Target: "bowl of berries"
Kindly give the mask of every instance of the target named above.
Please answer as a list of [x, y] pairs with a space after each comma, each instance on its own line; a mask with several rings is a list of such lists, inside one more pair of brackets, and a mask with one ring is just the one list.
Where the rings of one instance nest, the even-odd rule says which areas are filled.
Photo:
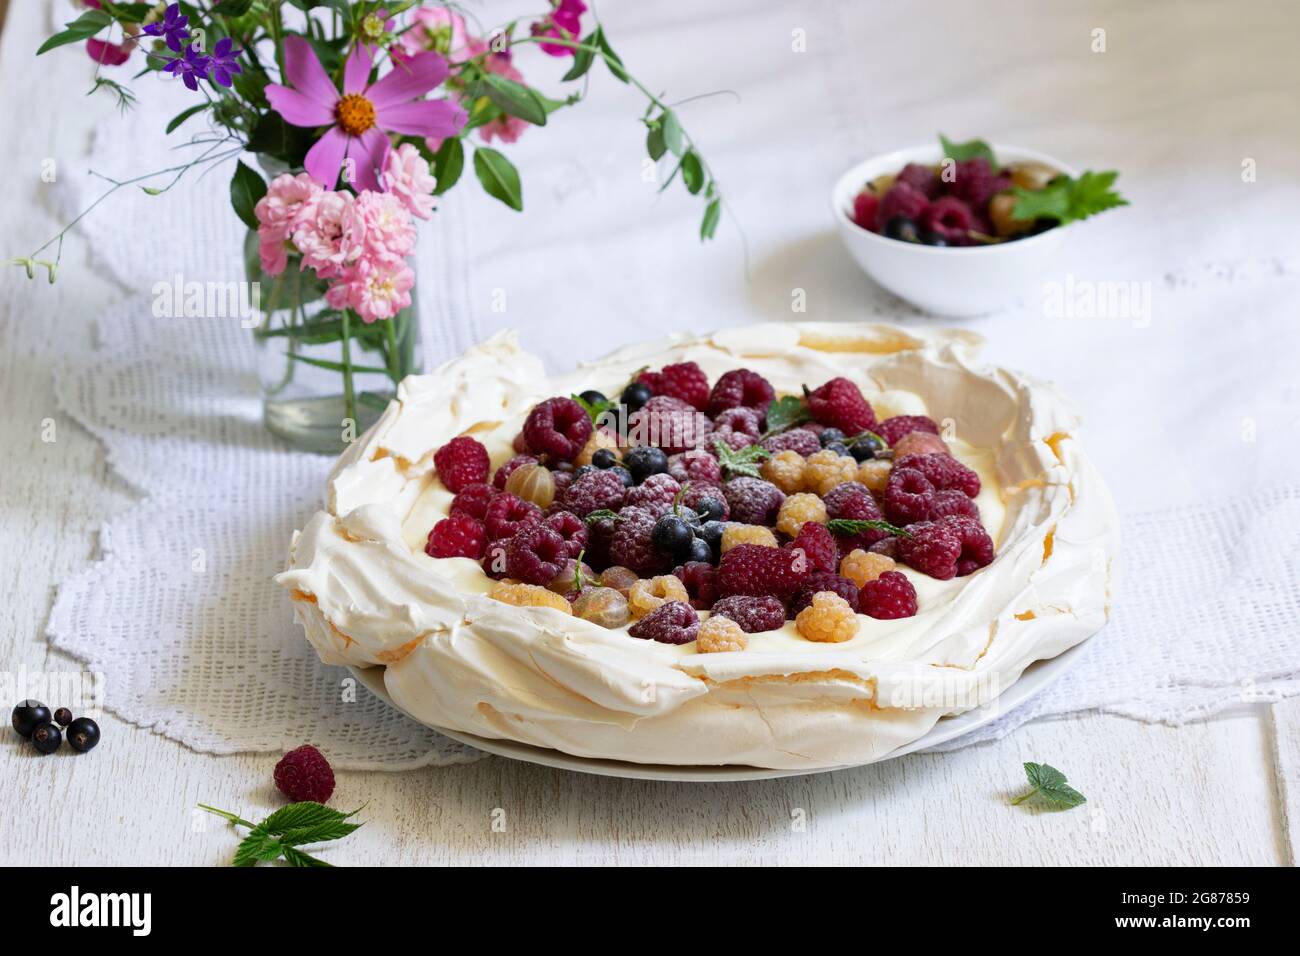
[[857, 164], [840, 177], [832, 192], [832, 206], [841, 238], [858, 265], [877, 283], [926, 312], [953, 317], [980, 315], [1007, 306], [1045, 274], [1061, 250], [1067, 236], [1062, 227], [1127, 203], [1113, 188], [1117, 172], [1079, 172], [1060, 160], [1032, 150], [975, 140], [957, 144], [942, 136], [936, 144], [892, 151]]

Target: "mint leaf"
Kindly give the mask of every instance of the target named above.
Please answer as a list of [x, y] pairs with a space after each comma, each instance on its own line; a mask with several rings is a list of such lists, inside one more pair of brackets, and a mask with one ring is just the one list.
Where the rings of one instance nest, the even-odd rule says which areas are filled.
[[291, 865], [317, 867], [330, 865], [296, 848], [300, 845], [333, 841], [349, 835], [362, 825], [346, 822], [360, 810], [345, 813], [308, 800], [280, 808], [260, 823], [254, 824], [232, 813], [201, 804], [200, 808], [226, 819], [231, 825], [247, 827], [249, 831], [237, 848], [231, 865], [248, 868], [259, 862], [270, 862], [282, 858]]
[[769, 404], [766, 417], [767, 435], [775, 434], [811, 420], [811, 415], [804, 401], [797, 396], [791, 395], [776, 399]]
[[583, 520], [588, 524], [593, 524], [605, 520], [621, 520], [620, 516], [614, 511], [607, 509], [597, 509], [587, 514]]
[[573, 394], [569, 397], [581, 406], [587, 413], [593, 424], [598, 423], [600, 416], [611, 409], [617, 407], [618, 403], [608, 399], [594, 403], [590, 403], [577, 394]]
[[1083, 804], [1087, 800], [1081, 793], [1068, 785], [1065, 775], [1050, 765], [1027, 762], [1023, 765], [1031, 790], [1011, 800], [1012, 805], [1018, 805], [1036, 796], [1052, 809], [1067, 809]]
[[827, 523], [827, 529], [834, 534], [840, 534], [851, 535], [873, 530], [886, 532], [892, 536], [909, 538], [913, 535], [904, 529], [882, 520], [866, 519], [830, 519]]
[[1085, 219], [1100, 212], [1130, 204], [1112, 188], [1118, 175], [1118, 171], [1095, 172], [1086, 170], [1078, 179], [1062, 174], [1041, 190], [1027, 190], [1018, 186], [1011, 191], [1017, 200], [1012, 212], [1013, 218], [1021, 220], [1051, 219], [1063, 224]]
[[761, 476], [758, 463], [770, 456], [770, 451], [754, 443], [734, 451], [721, 438], [714, 438], [714, 444], [721, 468], [727, 477], [742, 475], [757, 478]]
[[947, 139], [944, 135], [940, 134], [940, 142], [944, 153], [944, 157], [959, 162], [977, 158], [984, 158], [996, 169], [997, 164], [994, 154], [991, 148], [985, 141], [978, 139], [971, 140], [964, 143], [955, 143]]

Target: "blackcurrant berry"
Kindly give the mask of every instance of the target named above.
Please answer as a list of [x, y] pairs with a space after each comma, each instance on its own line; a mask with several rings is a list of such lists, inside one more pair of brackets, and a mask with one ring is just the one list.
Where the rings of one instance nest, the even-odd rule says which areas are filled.
[[837, 455], [844, 456], [848, 456], [850, 453], [848, 447], [841, 441], [835, 441], [824, 446], [824, 450], [834, 451]]
[[68, 726], [67, 731], [68, 742], [73, 749], [79, 752], [86, 752], [94, 748], [100, 740], [100, 729], [98, 725], [92, 718], [82, 717], [75, 720]]
[[73, 716], [70, 710], [64, 706], [55, 710], [53, 716], [53, 721], [61, 727], [65, 728], [73, 721]]
[[580, 397], [589, 405], [594, 406], [607, 402], [608, 400], [604, 394], [596, 390], [587, 390], [580, 393]]
[[640, 382], [633, 382], [624, 389], [620, 397], [620, 401], [627, 409], [629, 413], [639, 410], [653, 397], [653, 393], [649, 387]]
[[51, 712], [44, 704], [33, 699], [27, 699], [20, 702], [13, 710], [11, 720], [14, 730], [21, 736], [29, 739], [38, 726], [51, 720]]
[[949, 245], [947, 239], [942, 235], [936, 232], [928, 231], [921, 234], [920, 240], [923, 244], [936, 247], [945, 247]]
[[822, 430], [819, 436], [820, 444], [825, 448], [835, 442], [843, 443], [846, 437], [843, 431], [837, 428], [829, 427]]
[[721, 521], [725, 513], [726, 507], [724, 500], [714, 497], [704, 497], [697, 503], [696, 510], [704, 522]]
[[626, 488], [634, 487], [635, 481], [630, 471], [621, 465], [615, 465], [608, 469], [609, 472], [618, 476]]
[[638, 485], [651, 475], [666, 472], [668, 468], [667, 456], [662, 449], [652, 446], [638, 446], [628, 451], [624, 457], [624, 464], [631, 473]]
[[663, 553], [679, 557], [687, 552], [694, 537], [689, 525], [682, 519], [670, 514], [662, 516], [656, 523], [652, 531], [652, 542], [657, 550]]
[[713, 562], [713, 551], [709, 543], [699, 537], [694, 537], [691, 541], [684, 560], [689, 561], [711, 563]]
[[719, 545], [726, 526], [726, 522], [719, 520], [709, 520], [704, 523], [700, 532], [700, 537], [709, 544], [715, 546]]
[[920, 241], [919, 231], [916, 221], [904, 217], [894, 217], [885, 224], [884, 235], [889, 238], [915, 243]]
[[62, 743], [62, 733], [56, 725], [50, 722], [45, 722], [36, 727], [31, 735], [31, 740], [37, 751], [43, 754], [49, 754], [55, 752]]
[[590, 463], [598, 469], [607, 469], [618, 463], [618, 458], [613, 450], [606, 448], [599, 448], [593, 454]]

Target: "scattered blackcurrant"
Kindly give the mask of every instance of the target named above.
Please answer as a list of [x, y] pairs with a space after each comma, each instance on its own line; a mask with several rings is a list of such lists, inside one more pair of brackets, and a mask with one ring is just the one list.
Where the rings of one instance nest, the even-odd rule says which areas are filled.
[[21, 737], [30, 738], [37, 727], [51, 720], [51, 712], [44, 704], [33, 699], [27, 699], [20, 702], [13, 710], [11, 720], [14, 729]]
[[72, 722], [73, 716], [70, 710], [65, 707], [60, 707], [54, 711], [53, 720], [59, 726], [65, 728]]
[[606, 448], [600, 448], [594, 452], [591, 459], [591, 463], [595, 468], [604, 470], [610, 468], [618, 463], [618, 458], [613, 450]]
[[636, 411], [643, 407], [653, 395], [651, 389], [642, 382], [633, 382], [626, 387], [621, 394], [620, 401], [627, 409], [629, 413]]
[[658, 519], [652, 530], [652, 542], [655, 548], [662, 553], [674, 556], [686, 555], [694, 537], [689, 525], [682, 519], [669, 513]]
[[69, 745], [78, 752], [86, 752], [94, 748], [100, 740], [100, 729], [93, 719], [86, 717], [81, 717], [71, 722], [67, 729], [67, 734]]
[[55, 752], [62, 743], [62, 734], [59, 728], [53, 723], [48, 721], [36, 727], [31, 735], [31, 740], [37, 751], [43, 754], [49, 754]]
[[701, 498], [697, 504], [696, 509], [702, 520], [706, 522], [722, 520], [726, 510], [726, 503], [721, 499], [712, 496]]

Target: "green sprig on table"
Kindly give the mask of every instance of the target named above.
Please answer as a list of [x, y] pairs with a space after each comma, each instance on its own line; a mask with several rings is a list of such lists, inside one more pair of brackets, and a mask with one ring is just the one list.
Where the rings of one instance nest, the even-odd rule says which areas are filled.
[[275, 811], [256, 825], [232, 813], [199, 803], [199, 808], [225, 819], [233, 826], [243, 826], [250, 831], [240, 843], [231, 864], [237, 867], [250, 867], [260, 862], [271, 862], [281, 859], [294, 867], [329, 867], [333, 865], [302, 850], [301, 846], [338, 840], [357, 830], [362, 824], [348, 822], [359, 810], [345, 813], [311, 801], [290, 804]]
[[1086, 802], [1086, 797], [1068, 784], [1067, 779], [1063, 773], [1050, 765], [1028, 762], [1023, 765], [1031, 790], [1011, 800], [1012, 805], [1018, 805], [1033, 798], [1051, 809], [1060, 810], [1072, 808]]

